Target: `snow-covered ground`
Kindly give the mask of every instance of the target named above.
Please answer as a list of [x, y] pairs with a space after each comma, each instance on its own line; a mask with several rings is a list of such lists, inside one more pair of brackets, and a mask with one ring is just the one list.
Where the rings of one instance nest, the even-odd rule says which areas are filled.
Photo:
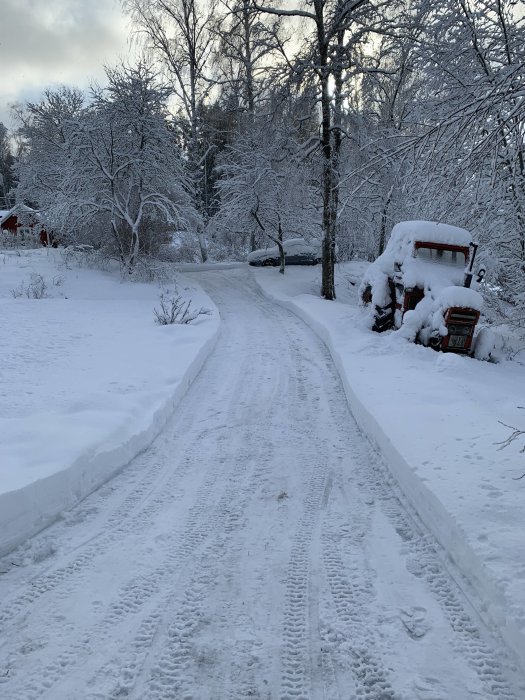
[[208, 308], [213, 312], [186, 326], [156, 326], [153, 309], [158, 306], [159, 289], [155, 284], [123, 283], [117, 273], [105, 273], [66, 263], [60, 250], [0, 251], [0, 553], [39, 529], [110, 477], [153, 440], [213, 346], [218, 328], [218, 314], [210, 299], [183, 276], [177, 277], [179, 291], [196, 305]]
[[404, 503], [396, 484], [349, 412], [342, 384], [325, 345], [299, 318], [262, 296], [248, 269], [194, 273], [220, 309], [222, 324], [216, 347], [158, 438], [120, 473], [51, 526], [0, 561], [0, 698], [23, 700], [115, 699], [274, 700], [519, 700], [525, 696], [525, 684], [500, 640], [485, 629], [445, 567], [440, 547]]
[[525, 472], [525, 456], [519, 451], [523, 445], [517, 442], [502, 450], [497, 443], [505, 440], [512, 431], [500, 423], [525, 428], [525, 385], [525, 366], [517, 362], [488, 363], [450, 354], [444, 354], [407, 342], [397, 331], [378, 335], [368, 329], [365, 312], [357, 306], [357, 283], [354, 287], [347, 280], [358, 281], [364, 265], [357, 263], [338, 266], [338, 302], [326, 302], [319, 298], [320, 270], [289, 267], [284, 276], [273, 270], [256, 270], [256, 279], [265, 293], [299, 315], [326, 341], [343, 381], [350, 406], [360, 426], [379, 447], [403, 490], [424, 521], [448, 552], [450, 557], [467, 581], [465, 588], [486, 620], [496, 625], [525, 665], [525, 480], [515, 480]]

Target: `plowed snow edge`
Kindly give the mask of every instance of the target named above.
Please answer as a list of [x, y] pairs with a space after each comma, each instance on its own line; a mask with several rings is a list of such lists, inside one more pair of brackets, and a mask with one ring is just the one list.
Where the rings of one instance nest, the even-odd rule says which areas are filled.
[[490, 575], [482, 559], [470, 546], [464, 532], [442, 502], [417, 475], [414, 467], [396, 447], [362, 399], [353, 389], [345, 368], [342, 356], [335, 346], [329, 329], [311, 316], [293, 300], [275, 296], [268, 291], [254, 273], [253, 279], [264, 296], [295, 314], [311, 328], [327, 346], [341, 379], [349, 407], [359, 427], [379, 450], [392, 474], [417, 515], [447, 552], [457, 569], [468, 585], [461, 581], [457, 581], [482, 620], [490, 627], [496, 629], [517, 658], [523, 672], [525, 673], [525, 636], [513, 620], [508, 610], [504, 593]]
[[[135, 457], [147, 448], [161, 431], [199, 373], [215, 346], [220, 332], [219, 316], [217, 311], [215, 318], [207, 322], [210, 326], [210, 335], [201, 345], [179, 380], [168, 399], [163, 399], [154, 411], [144, 418], [137, 416], [137, 424], [141, 424], [139, 429], [127, 432], [125, 425], [106, 436], [103, 443], [84, 452], [67, 469], [62, 469], [43, 479], [35, 481], [20, 489], [0, 494], [0, 557], [5, 555], [27, 539], [49, 526], [59, 517], [60, 513], [74, 506], [118, 473]], [[209, 307], [216, 308], [210, 299]]]

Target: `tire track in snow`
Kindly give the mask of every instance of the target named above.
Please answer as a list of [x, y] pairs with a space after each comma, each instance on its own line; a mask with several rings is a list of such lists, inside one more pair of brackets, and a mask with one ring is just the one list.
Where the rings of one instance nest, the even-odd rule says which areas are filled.
[[[46, 594], [74, 579], [67, 589], [68, 593], [82, 586], [82, 575], [94, 560], [109, 550], [114, 543], [131, 532], [140, 533], [151, 522], [159, 508], [164, 504], [174, 500], [173, 488], [191, 468], [191, 460], [188, 456], [165, 484], [163, 477], [166, 471], [161, 462], [162, 456], [155, 459], [151, 465], [151, 456], [155, 456], [156, 450], [148, 450], [136, 459], [140, 462], [132, 468], [135, 473], [140, 472], [142, 465], [150, 463], [147, 472], [139, 478], [118, 506], [90, 538], [65, 556], [70, 559], [69, 563], [57, 567], [31, 580], [23, 593], [14, 599], [6, 597], [3, 607], [0, 611], [0, 637], [6, 633], [8, 624]], [[98, 492], [89, 496], [70, 512], [69, 519], [74, 524], [75, 512], [89, 510], [90, 504], [94, 500], [100, 508]], [[129, 474], [121, 475], [115, 478], [125, 483], [130, 478]], [[111, 493], [103, 497], [103, 502], [111, 499]], [[160, 488], [164, 489], [160, 495], [154, 495]]]
[[380, 494], [385, 511], [395, 524], [398, 531], [404, 538], [410, 555], [408, 563], [409, 569], [415, 576], [424, 580], [441, 607], [454, 633], [458, 652], [467, 659], [469, 664], [479, 678], [487, 697], [505, 700], [516, 700], [517, 696], [511, 688], [503, 671], [504, 662], [483, 638], [479, 622], [474, 622], [471, 612], [466, 608], [461, 591], [454, 583], [443, 564], [438, 553], [439, 546], [430, 535], [423, 534], [412, 525], [398, 502], [392, 495]]
[[[198, 495], [190, 517], [184, 529], [184, 535], [180, 537], [181, 549], [176, 552], [171, 549], [166, 553], [166, 558], [172, 562], [168, 573], [168, 577], [184, 565], [186, 573], [178, 578], [175, 592], [169, 596], [143, 620], [133, 641], [127, 645], [126, 654], [131, 647], [133, 660], [119, 672], [120, 678], [116, 685], [110, 692], [109, 697], [119, 697], [133, 692], [139, 675], [148, 667], [150, 679], [140, 691], [138, 697], [160, 698], [173, 696], [173, 692], [191, 694], [191, 687], [198, 682], [191, 670], [193, 666], [191, 640], [202, 614], [202, 599], [215, 580], [209, 569], [215, 552], [218, 548], [224, 558], [224, 542], [219, 546], [216, 536], [209, 541], [211, 534], [220, 533], [221, 540], [237, 529], [248, 497], [253, 492], [253, 478], [247, 486], [244, 482], [257, 457], [254, 446], [249, 447], [251, 435], [246, 430], [233, 439], [237, 449], [232, 449], [232, 440], [219, 442], [220, 453], [219, 462], [224, 466], [228, 464], [232, 451], [235, 455], [236, 462], [230, 472], [219, 474], [227, 487], [214, 509], [209, 507], [210, 494], [219, 473], [215, 473], [205, 492]], [[233, 392], [235, 399], [226, 420], [227, 424], [235, 425], [238, 421], [237, 413], [246, 403], [245, 373], [240, 371]], [[175, 608], [176, 612], [170, 623], [164, 622], [163, 629], [158, 632], [163, 610]], [[153, 664], [147, 662], [154, 641], [156, 648], [160, 649], [159, 657]], [[203, 543], [204, 551], [199, 553], [197, 547]], [[194, 566], [188, 561], [191, 556], [194, 560]], [[182, 597], [176, 595], [183, 590]]]
[[[182, 568], [188, 565], [188, 561], [215, 531], [228, 528], [227, 515], [225, 505], [234, 494], [231, 490], [221, 498], [218, 510], [215, 506], [217, 482], [220, 479], [224, 480], [224, 474], [218, 468], [207, 472], [206, 478], [197, 491], [194, 502], [182, 527], [176, 525], [166, 536], [169, 546], [164, 556], [165, 563], [145, 575], [140, 575], [132, 578], [120, 589], [118, 598], [110, 603], [108, 610], [100, 622], [90, 628], [86, 633], [90, 639], [91, 645], [104, 643], [116, 632], [117, 626], [144, 607], [151, 598], [162, 592], [169, 582], [176, 578]], [[60, 652], [58, 659], [35, 673], [34, 678], [24, 679], [25, 684], [29, 679], [30, 691], [28, 698], [37, 697], [55, 684], [86, 656], [86, 646], [77, 646]], [[158, 621], [162, 619], [162, 611], [167, 609], [169, 598], [155, 608], [142, 624], [138, 634], [138, 645], [145, 647], [150, 643], [157, 631]], [[129, 683], [133, 678], [132, 670], [124, 668], [122, 672]], [[217, 461], [218, 465], [222, 465], [227, 461], [223, 447], [223, 455]], [[167, 502], [170, 498], [167, 496], [154, 502], [154, 506]], [[237, 483], [238, 472], [232, 480], [232, 485]], [[225, 444], [225, 440], [220, 440], [219, 444]], [[132, 527], [131, 534], [136, 530]]]
[[[350, 551], [359, 552], [359, 540], [363, 538], [368, 528], [364, 523], [359, 528], [359, 522], [368, 504], [370, 511], [376, 498], [382, 510], [404, 543], [409, 555], [407, 562], [411, 573], [424, 580], [431, 593], [440, 606], [454, 634], [455, 645], [459, 654], [466, 659], [480, 681], [487, 697], [503, 700], [517, 700], [518, 696], [508, 682], [507, 660], [496, 649], [484, 640], [479, 621], [474, 622], [472, 614], [467, 608], [461, 591], [444, 566], [438, 552], [441, 548], [431, 535], [425, 532], [417, 516], [406, 502], [397, 485], [381, 459], [362, 435], [353, 418], [350, 430], [357, 438], [352, 440], [355, 480], [359, 487], [359, 495], [352, 488], [352, 494], [345, 493], [348, 511], [351, 515], [351, 529], [347, 529], [344, 534], [346, 542], [350, 544]], [[327, 558], [327, 572], [332, 571], [335, 580], [340, 579], [335, 598], [340, 620], [344, 620], [348, 613], [341, 608], [346, 600], [348, 611], [353, 610], [362, 629], [361, 636], [369, 640], [363, 653], [367, 654], [374, 643], [365, 617], [359, 618], [359, 612], [366, 609], [363, 595], [370, 585], [370, 580], [359, 580], [360, 576], [355, 573], [366, 571], [366, 562], [356, 563], [348, 580], [344, 583], [340, 573], [347, 569], [336, 546], [341, 533], [326, 533], [323, 552]], [[356, 697], [375, 698], [373, 691], [365, 689]], [[370, 678], [378, 673], [372, 668], [363, 677]], [[354, 600], [350, 600], [351, 590], [358, 592]], [[390, 698], [391, 687], [381, 698]], [[364, 504], [363, 497], [369, 502]]]
[[280, 697], [284, 700], [306, 699], [310, 697], [310, 683], [311, 639], [309, 630], [310, 582], [310, 548], [318, 513], [322, 500], [327, 478], [324, 470], [316, 469], [310, 479], [303, 515], [298, 524], [294, 540], [286, 578], [284, 619], [283, 626], [283, 645], [281, 661], [281, 688]]

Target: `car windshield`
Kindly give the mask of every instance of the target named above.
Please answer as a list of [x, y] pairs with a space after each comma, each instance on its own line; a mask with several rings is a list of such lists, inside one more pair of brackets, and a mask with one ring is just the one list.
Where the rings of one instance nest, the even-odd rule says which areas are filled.
[[464, 268], [466, 264], [466, 257], [465, 252], [456, 250], [439, 249], [431, 247], [419, 246], [416, 250], [416, 257], [423, 260], [435, 263]]

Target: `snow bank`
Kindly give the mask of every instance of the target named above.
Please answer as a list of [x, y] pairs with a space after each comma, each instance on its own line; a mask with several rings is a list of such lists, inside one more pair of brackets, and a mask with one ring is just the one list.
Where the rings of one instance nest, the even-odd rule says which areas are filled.
[[421, 519], [437, 538], [462, 576], [458, 581], [488, 625], [497, 627], [525, 668], [525, 561], [524, 518], [525, 480], [515, 481], [525, 470], [525, 461], [516, 443], [502, 451], [497, 443], [508, 437], [510, 430], [499, 423], [524, 427], [525, 412], [517, 407], [523, 406], [524, 367], [512, 361], [496, 365], [456, 355], [437, 353], [430, 349], [409, 343], [397, 333], [376, 334], [367, 329], [366, 313], [358, 305], [357, 295], [345, 288], [342, 279], [346, 273], [341, 265], [338, 290], [341, 301], [327, 302], [311, 294], [320, 288], [320, 271], [289, 269], [283, 277], [274, 270], [256, 270], [254, 276], [264, 293], [304, 319], [328, 345], [343, 382], [350, 407], [359, 425], [382, 452], [389, 467]]
[[[218, 311], [205, 293], [183, 277], [178, 277], [178, 292], [213, 312], [188, 326], [159, 326], [154, 323], [153, 308], [158, 305], [159, 288], [152, 285], [121, 282], [118, 276], [91, 270], [64, 267], [59, 250], [41, 250], [15, 254], [0, 253], [0, 377], [2, 389], [0, 416], [0, 556], [46, 525], [121, 469], [158, 434], [214, 346], [219, 327]], [[25, 291], [38, 274], [45, 283], [45, 298], [13, 297], [13, 290]]]

